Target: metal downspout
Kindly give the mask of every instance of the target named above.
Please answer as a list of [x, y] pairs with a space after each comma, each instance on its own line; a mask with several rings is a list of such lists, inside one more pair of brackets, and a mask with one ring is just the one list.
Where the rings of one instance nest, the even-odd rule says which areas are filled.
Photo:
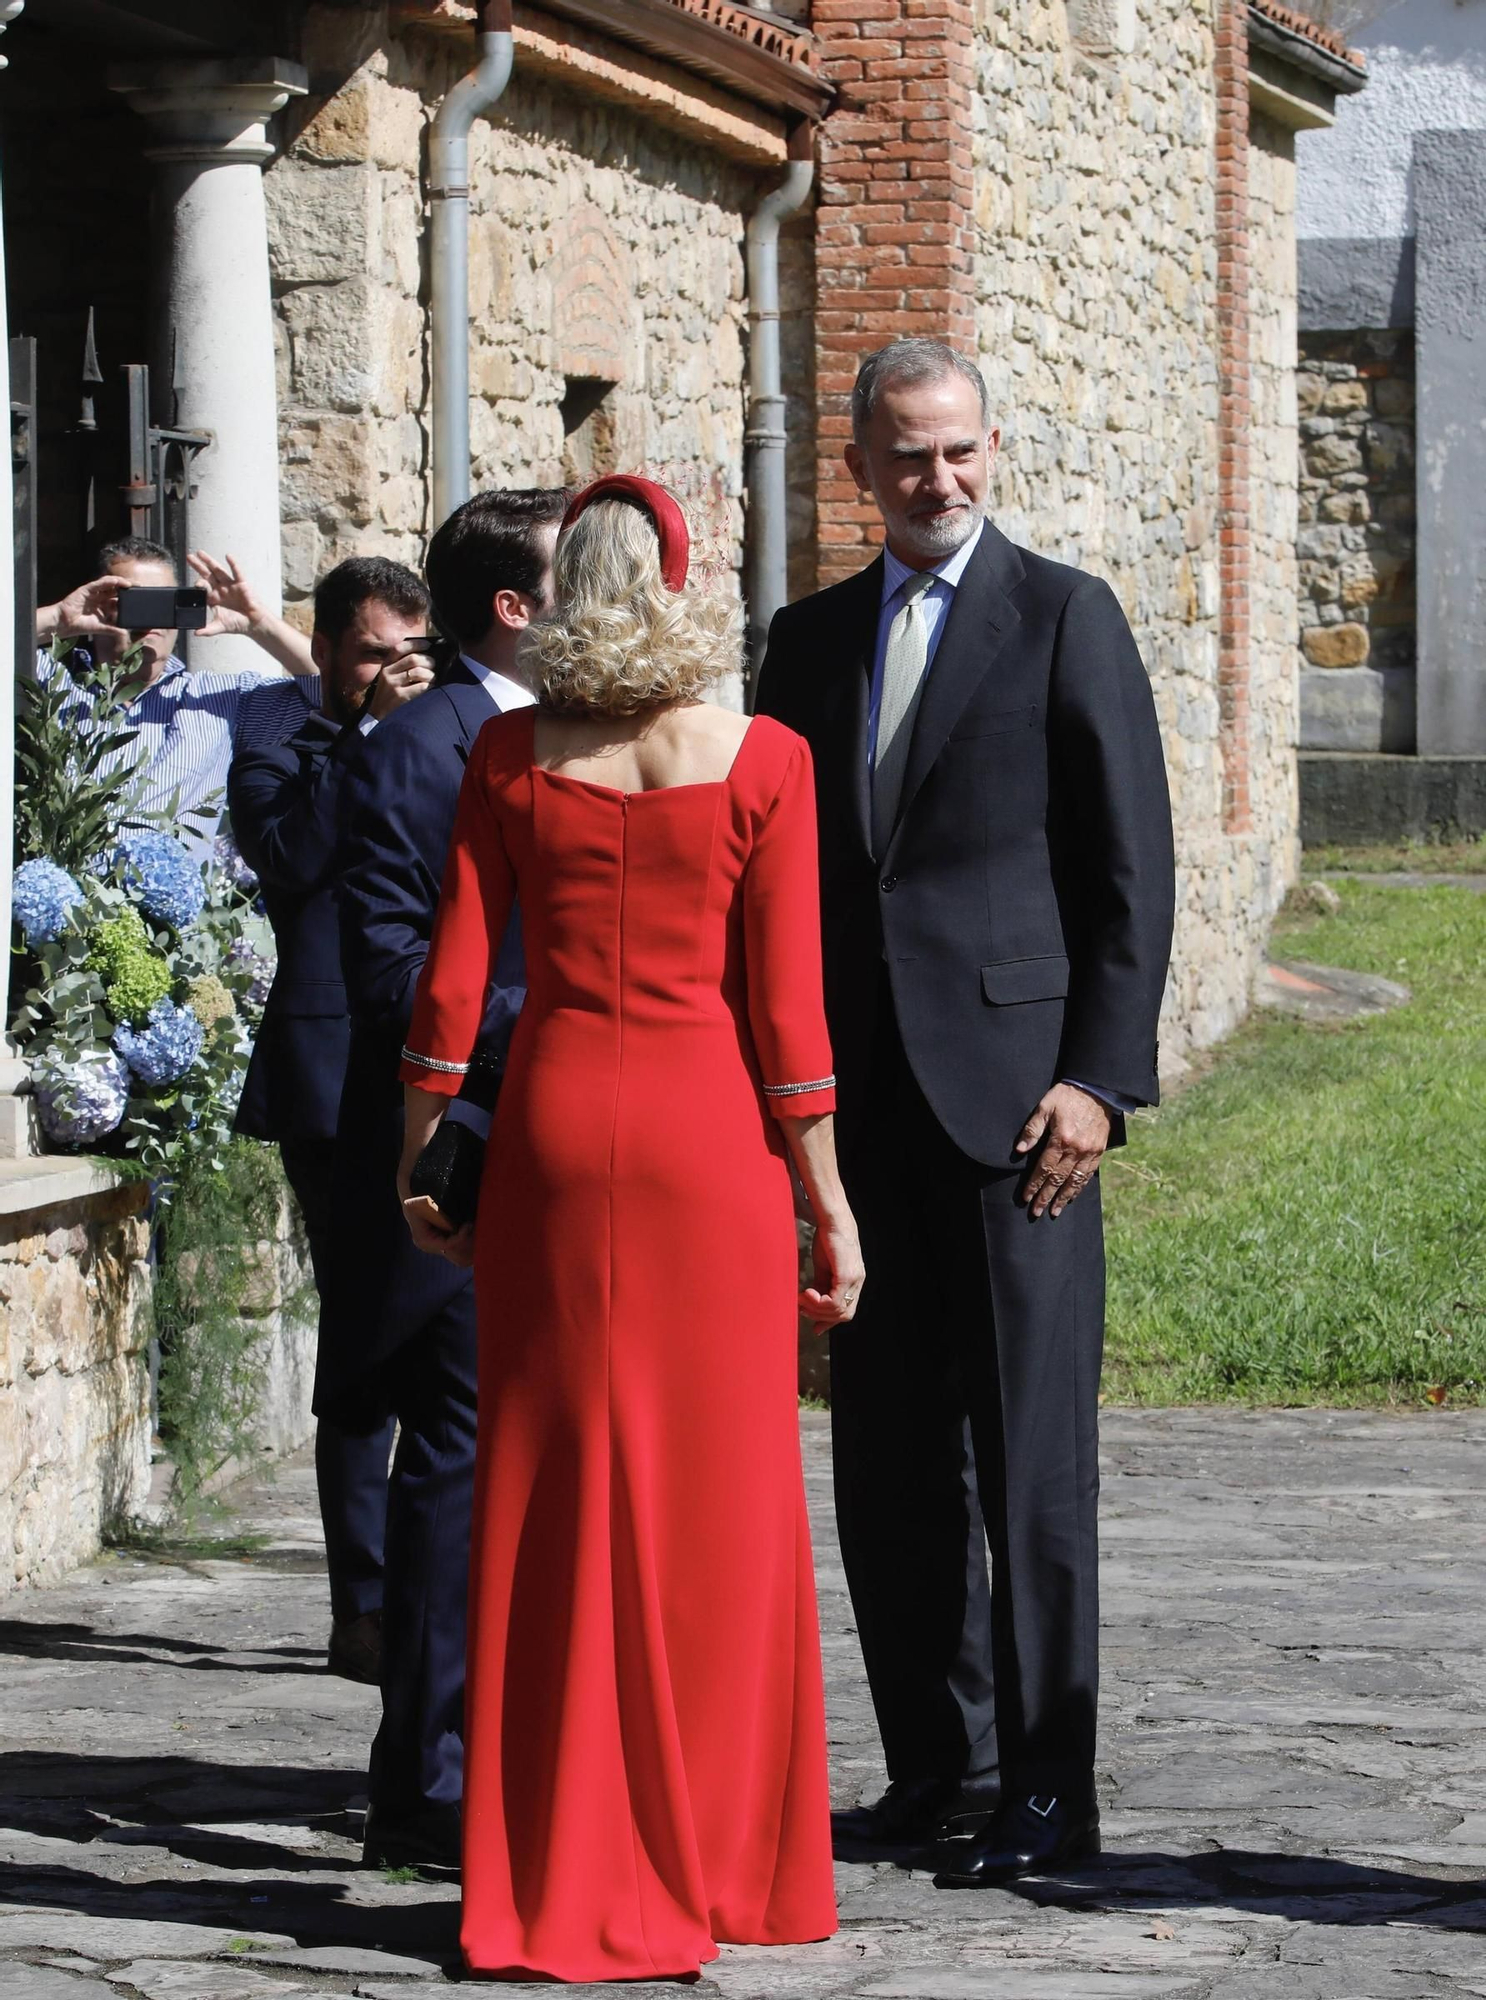
[[480, 0], [476, 24], [478, 65], [448, 92], [434, 120], [430, 136], [433, 527], [439, 526], [470, 494], [469, 245], [469, 136], [474, 120], [499, 100], [510, 78], [514, 57], [511, 0]]
[[813, 129], [803, 120], [790, 137], [790, 162], [783, 182], [762, 199], [746, 226], [750, 409], [745, 440], [748, 501], [748, 544], [745, 568], [747, 621], [749, 706], [770, 622], [787, 597], [786, 397], [783, 392], [780, 360], [778, 238], [781, 221], [800, 210], [814, 185]]

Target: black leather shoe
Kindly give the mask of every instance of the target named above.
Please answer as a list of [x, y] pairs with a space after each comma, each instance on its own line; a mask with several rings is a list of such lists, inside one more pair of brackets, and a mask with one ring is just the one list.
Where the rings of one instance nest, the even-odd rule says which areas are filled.
[[831, 1813], [834, 1857], [842, 1861], [910, 1860], [930, 1845], [978, 1830], [994, 1813], [998, 1795], [991, 1786], [967, 1792], [951, 1780], [905, 1780], [892, 1783], [876, 1803]]
[[374, 1611], [352, 1619], [333, 1622], [326, 1664], [328, 1673], [362, 1684], [378, 1685], [380, 1680], [381, 1648], [381, 1611]]
[[961, 1848], [937, 1851], [933, 1859], [936, 1886], [945, 1888], [993, 1886], [1025, 1876], [1045, 1873], [1062, 1865], [1092, 1859], [1101, 1849], [1097, 1807], [1037, 1794], [1020, 1796], [1002, 1805], [982, 1832]]
[[368, 1868], [434, 1867], [457, 1870], [461, 1867], [461, 1816], [459, 1806], [427, 1806], [412, 1814], [395, 1815], [373, 1806], [367, 1810], [361, 1866]]

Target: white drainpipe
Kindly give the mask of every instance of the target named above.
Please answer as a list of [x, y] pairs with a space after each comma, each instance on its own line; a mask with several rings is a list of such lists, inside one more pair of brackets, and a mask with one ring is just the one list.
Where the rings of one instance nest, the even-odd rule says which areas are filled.
[[482, 0], [477, 17], [478, 65], [449, 91], [436, 115], [430, 135], [433, 525], [436, 529], [470, 494], [469, 246], [469, 134], [475, 118], [499, 101], [512, 73], [514, 50], [510, 0]]
[[782, 183], [763, 198], [748, 222], [746, 236], [748, 292], [750, 406], [747, 433], [748, 546], [745, 566], [750, 688], [756, 676], [771, 619], [787, 598], [786, 398], [783, 391], [780, 359], [778, 234], [781, 222], [801, 209], [812, 188], [815, 169], [808, 150], [814, 138], [809, 124], [801, 123], [791, 141], [792, 156]]

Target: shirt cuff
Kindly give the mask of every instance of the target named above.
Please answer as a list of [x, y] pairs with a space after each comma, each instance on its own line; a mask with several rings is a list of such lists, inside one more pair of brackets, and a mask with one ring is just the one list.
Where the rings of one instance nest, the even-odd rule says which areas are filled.
[[1071, 1077], [1065, 1077], [1060, 1081], [1093, 1097], [1114, 1112], [1127, 1116], [1143, 1108], [1142, 1100], [1132, 1098], [1120, 1092], [1092, 1085]]
[[361, 716], [357, 724], [357, 731], [364, 736], [369, 736], [376, 727], [379, 719], [371, 714]]

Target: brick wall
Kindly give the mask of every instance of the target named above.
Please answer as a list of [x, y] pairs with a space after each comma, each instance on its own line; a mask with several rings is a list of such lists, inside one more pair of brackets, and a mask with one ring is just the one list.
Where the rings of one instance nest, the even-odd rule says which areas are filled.
[[971, 162], [973, 6], [970, 0], [815, 0], [811, 19], [820, 44], [821, 72], [838, 88], [842, 101], [822, 130], [816, 243], [817, 487], [818, 580], [821, 587], [859, 570], [881, 535], [875, 507], [860, 500], [840, 458], [850, 432], [849, 397], [860, 356], [897, 335], [918, 334], [944, 336], [973, 350], [975, 334], [973, 171]]

